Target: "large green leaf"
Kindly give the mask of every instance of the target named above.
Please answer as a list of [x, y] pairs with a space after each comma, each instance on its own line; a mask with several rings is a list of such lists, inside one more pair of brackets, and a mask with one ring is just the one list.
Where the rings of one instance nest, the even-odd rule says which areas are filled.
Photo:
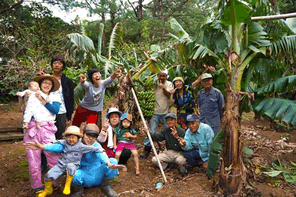
[[[234, 1], [234, 5], [235, 9], [234, 12], [236, 20], [235, 22], [236, 24], [241, 23], [250, 17], [249, 16], [249, 15], [251, 11], [250, 7], [244, 2], [243, 2], [236, 0], [232, 0]], [[231, 17], [231, 1], [228, 1], [228, 2], [224, 11], [222, 18], [223, 23], [229, 25], [233, 24], [231, 22], [232, 15]]]
[[296, 35], [291, 35], [289, 36], [285, 36], [272, 42], [271, 47], [270, 45], [270, 50], [271, 54], [277, 55], [278, 54], [285, 54], [294, 52], [296, 49]]
[[296, 125], [296, 103], [293, 101], [285, 99], [275, 98], [268, 98], [263, 100], [255, 107], [254, 111], [258, 113], [258, 114], [262, 116], [265, 115], [273, 119], [275, 119], [280, 120], [289, 124]]
[[282, 77], [266, 85], [261, 87], [257, 90], [257, 94], [260, 95], [265, 94], [276, 93], [280, 93], [285, 92], [288, 90], [292, 90], [292, 89], [296, 84], [296, 75], [292, 75], [290, 76]]
[[110, 56], [107, 58], [111, 59], [112, 53], [113, 50], [117, 48], [122, 44], [123, 34], [123, 28], [121, 24], [122, 23], [116, 23], [116, 24], [113, 29], [111, 34], [110, 39], [108, 54]]
[[177, 21], [175, 18], [171, 18], [170, 21], [171, 27], [173, 30], [174, 31], [177, 33], [178, 33], [179, 37], [174, 37], [177, 38], [178, 38], [180, 42], [189, 41], [191, 41], [191, 39], [189, 35]]
[[208, 163], [208, 168], [207, 166], [206, 173], [209, 178], [210, 178], [215, 174], [217, 166], [218, 166], [219, 161], [220, 153], [223, 147], [223, 142], [225, 133], [224, 130], [222, 130], [216, 134], [213, 139], [211, 147], [210, 152]]
[[74, 92], [74, 96], [75, 108], [79, 105], [81, 101], [84, 97], [85, 96], [85, 92], [84, 88], [80, 85], [80, 83], [75, 87]]

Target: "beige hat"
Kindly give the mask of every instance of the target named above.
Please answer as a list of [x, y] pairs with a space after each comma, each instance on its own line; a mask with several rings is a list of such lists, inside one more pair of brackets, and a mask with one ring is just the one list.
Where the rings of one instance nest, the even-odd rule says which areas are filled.
[[51, 91], [53, 92], [58, 90], [60, 88], [60, 84], [58, 80], [54, 77], [53, 76], [48, 74], [43, 74], [45, 75], [38, 76], [34, 78], [33, 77], [33, 81], [35, 81], [39, 83], [42, 79], [46, 79], [45, 78], [50, 80], [53, 81], [53, 87]]
[[211, 74], [207, 73], [204, 73], [201, 78], [201, 80], [208, 79], [209, 78], [213, 78]]
[[64, 131], [63, 136], [71, 135], [75, 135], [79, 137], [83, 137], [83, 135], [80, 131], [80, 129], [76, 126], [69, 126], [65, 132]]
[[182, 77], [176, 77], [173, 79], [173, 83], [178, 80], [182, 82], [184, 85], [184, 81]]

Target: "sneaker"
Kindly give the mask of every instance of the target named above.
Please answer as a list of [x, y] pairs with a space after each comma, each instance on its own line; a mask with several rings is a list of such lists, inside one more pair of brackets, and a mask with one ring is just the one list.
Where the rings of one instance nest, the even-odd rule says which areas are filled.
[[187, 174], [187, 170], [185, 166], [181, 166], [183, 167], [180, 167], [181, 175], [183, 176]]
[[165, 171], [170, 171], [172, 169], [173, 165], [173, 163], [168, 163], [167, 168], [166, 166]]

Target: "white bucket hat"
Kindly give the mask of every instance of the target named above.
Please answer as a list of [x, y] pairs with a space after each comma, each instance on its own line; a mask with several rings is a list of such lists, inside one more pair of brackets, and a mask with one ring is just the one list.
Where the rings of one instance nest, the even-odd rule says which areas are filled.
[[122, 112], [119, 111], [118, 108], [114, 107], [110, 107], [112, 108], [109, 108], [107, 114], [106, 115], [106, 119], [109, 119], [110, 114], [114, 113], [118, 113], [120, 118], [122, 116]]

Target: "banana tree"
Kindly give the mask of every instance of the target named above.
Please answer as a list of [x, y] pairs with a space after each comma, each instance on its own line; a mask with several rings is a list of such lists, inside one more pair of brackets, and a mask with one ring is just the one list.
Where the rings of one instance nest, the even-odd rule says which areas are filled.
[[[201, 28], [202, 33], [195, 37], [199, 38], [194, 40], [189, 39], [184, 29], [180, 28], [176, 25], [176, 21], [171, 21], [174, 25], [171, 27], [180, 35], [175, 37], [179, 44], [190, 57], [187, 66], [191, 63], [199, 60], [212, 62], [223, 73], [225, 85], [226, 101], [222, 127], [225, 133], [224, 144], [225, 146], [222, 153], [222, 166], [228, 167], [230, 171], [226, 173], [223, 167], [220, 172], [220, 185], [224, 185], [223, 189], [226, 195], [231, 194], [236, 194], [240, 192], [246, 180], [246, 170], [241, 158], [242, 148], [242, 142], [240, 142], [241, 124], [240, 101], [241, 101], [243, 74], [257, 58], [268, 57], [279, 52], [279, 48], [284, 51], [296, 49], [295, 40], [295, 35], [280, 34], [274, 39], [271, 34], [268, 34], [260, 23], [251, 21], [250, 18], [256, 11], [251, 8], [258, 6], [254, 0], [251, 5], [244, 1], [233, 0], [221, 1], [222, 8], [218, 17], [205, 25]], [[159, 57], [158, 60], [161, 61], [163, 59]], [[162, 55], [159, 51], [158, 56]], [[260, 0], [258, 4], [263, 3]]]

